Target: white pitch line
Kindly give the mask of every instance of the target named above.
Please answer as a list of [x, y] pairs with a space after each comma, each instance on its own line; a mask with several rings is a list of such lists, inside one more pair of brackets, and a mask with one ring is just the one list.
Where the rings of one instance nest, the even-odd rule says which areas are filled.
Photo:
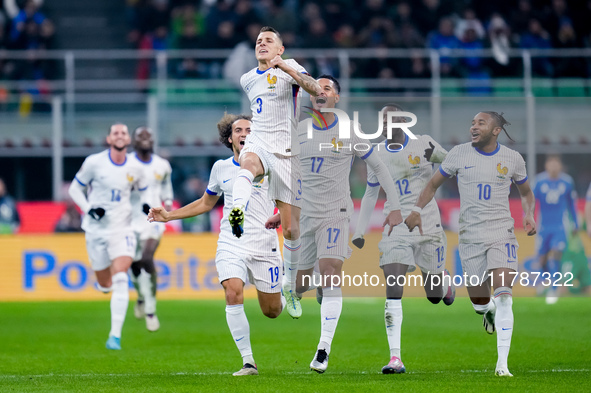
[[[227, 375], [231, 375], [233, 372], [177, 372], [175, 373], [117, 373], [97, 374], [93, 373], [77, 374], [56, 374], [52, 373], [48, 374], [26, 375], [0, 375], [0, 380], [5, 379], [32, 378], [48, 378], [50, 377], [65, 378], [79, 377], [83, 378], [92, 377], [130, 377], [153, 376], [204, 376]], [[434, 374], [445, 373], [447, 374], [456, 372], [465, 373], [494, 373], [492, 369], [477, 370], [466, 370], [452, 371], [448, 370], [422, 371], [410, 371], [406, 374]], [[544, 369], [540, 370], [526, 370], [525, 373], [573, 373], [590, 372], [591, 369]], [[374, 372], [362, 371], [357, 372], [352, 372], [333, 374], [336, 375], [366, 375], [373, 374]], [[292, 371], [281, 374], [296, 375], [315, 375], [307, 371]], [[374, 374], [379, 374], [379, 371]]]

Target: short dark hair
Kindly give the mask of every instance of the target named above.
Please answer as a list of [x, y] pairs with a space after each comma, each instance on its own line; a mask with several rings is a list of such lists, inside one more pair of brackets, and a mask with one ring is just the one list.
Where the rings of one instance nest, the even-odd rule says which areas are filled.
[[238, 115], [234, 114], [230, 114], [226, 112], [217, 124], [219, 134], [219, 138], [220, 142], [230, 149], [232, 150], [232, 143], [228, 140], [232, 134], [232, 125], [238, 120], [247, 120], [251, 122], [252, 116], [241, 114]]
[[503, 112], [500, 113], [492, 111], [485, 111], [481, 112], [484, 113], [489, 114], [492, 118], [494, 123], [494, 127], [500, 127], [505, 133], [509, 139], [513, 142], [515, 142], [509, 135], [505, 127], [511, 125], [503, 116]]
[[125, 123], [121, 122], [116, 122], [112, 124], [108, 127], [108, 131], [107, 135], [110, 135], [112, 127], [118, 125], [122, 125], [127, 127], [127, 125]]
[[153, 135], [153, 133], [151, 129], [147, 126], [141, 125], [143, 126], [139, 126], [133, 131], [132, 136], [132, 137], [136, 138], [134, 137], [140, 132], [144, 130], [145, 130], [152, 135]]
[[317, 78], [317, 80], [322, 79], [328, 79], [332, 81], [336, 88], [337, 92], [337, 94], [340, 94], [341, 89], [340, 85], [338, 81], [335, 77], [332, 76], [327, 74], [323, 74]]
[[282, 38], [279, 32], [274, 28], [270, 26], [263, 26], [260, 30], [259, 34], [265, 32], [274, 32], [282, 44], [283, 41]]

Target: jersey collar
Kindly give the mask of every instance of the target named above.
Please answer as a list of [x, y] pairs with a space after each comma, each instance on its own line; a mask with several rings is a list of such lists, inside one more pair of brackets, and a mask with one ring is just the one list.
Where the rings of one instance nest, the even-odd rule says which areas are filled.
[[497, 146], [495, 150], [489, 153], [487, 153], [475, 147], [473, 148], [480, 154], [486, 156], [492, 156], [496, 154], [500, 149], [500, 145], [501, 146], [497, 141]]
[[386, 137], [385, 142], [385, 146], [387, 151], [392, 153], [396, 153], [402, 151], [407, 145], [409, 141], [409, 138], [407, 134], [405, 132], [405, 139], [401, 148], [397, 150], [393, 150], [388, 147], [388, 140]]
[[236, 158], [232, 157], [232, 161], [234, 165], [239, 167], [241, 165], [234, 159]]
[[256, 70], [257, 74], [263, 74], [267, 71], [273, 67], [270, 67], [267, 69], [263, 71], [260, 71], [257, 66]]
[[338, 121], [338, 118], [335, 113], [335, 119], [326, 129], [317, 127], [312, 121], [312, 125], [315, 130], [325, 131], [332, 128], [336, 125]]
[[152, 162], [153, 158], [153, 154], [150, 155], [150, 157], [149, 161], [145, 161], [141, 160], [136, 151], [134, 154], [137, 160], [143, 164], [150, 164]]
[[127, 156], [126, 154], [125, 159], [123, 163], [119, 164], [116, 163], [112, 160], [110, 152], [112, 151], [109, 148], [108, 150], [108, 155], [109, 159], [113, 165], [117, 166], [121, 166], [125, 165], [125, 164], [127, 160]]

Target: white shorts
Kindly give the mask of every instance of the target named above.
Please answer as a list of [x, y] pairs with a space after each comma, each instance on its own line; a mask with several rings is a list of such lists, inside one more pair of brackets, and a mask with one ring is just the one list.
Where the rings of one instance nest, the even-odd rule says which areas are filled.
[[[467, 275], [466, 286], [476, 286], [488, 278], [489, 271], [500, 268], [507, 268], [518, 272], [518, 259], [517, 252], [519, 247], [516, 238], [508, 238], [508, 239], [491, 243], [459, 243], [458, 248], [464, 275]], [[478, 277], [478, 281], [475, 277]]]
[[380, 251], [380, 268], [387, 264], [397, 263], [409, 266], [408, 272], [415, 271], [417, 265], [423, 273], [439, 274], [445, 269], [447, 245], [447, 239], [444, 231], [439, 232], [441, 233], [419, 236], [390, 236], [384, 235], [378, 246]]
[[147, 225], [143, 225], [134, 227], [134, 231], [137, 245], [135, 254], [134, 261], [137, 261], [141, 259], [143, 252], [145, 248], [146, 241], [150, 239], [160, 240], [165, 230], [165, 223], [155, 222], [151, 223], [146, 221]]
[[[255, 153], [260, 159], [264, 169], [264, 174], [268, 175], [269, 183], [268, 198], [273, 201], [280, 201], [296, 207], [301, 207], [302, 199], [302, 185], [300, 164], [300, 160], [298, 156], [284, 156], [277, 154], [271, 153], [261, 146], [255, 143], [256, 139], [247, 138], [244, 147], [239, 155], [241, 156], [246, 153]], [[261, 179], [255, 178], [255, 182]]]
[[298, 265], [298, 270], [304, 270], [313, 268], [317, 260], [324, 258], [331, 258], [343, 261], [351, 256], [352, 251], [348, 244], [349, 240], [349, 217], [321, 218], [302, 216], [300, 221], [301, 235], [300, 237], [302, 246], [300, 261]]
[[248, 276], [248, 281], [255, 285], [257, 290], [264, 293], [277, 293], [281, 291], [281, 284], [283, 273], [283, 262], [279, 251], [276, 255], [260, 256], [256, 256], [244, 253], [236, 253], [225, 250], [218, 250], [216, 254], [215, 263], [220, 283], [231, 278], [239, 278], [246, 284]]
[[107, 236], [97, 236], [86, 233], [85, 237], [87, 250], [91, 264], [93, 271], [101, 271], [111, 266], [111, 261], [118, 257], [127, 256], [133, 259], [136, 249], [136, 238], [132, 230], [113, 233]]

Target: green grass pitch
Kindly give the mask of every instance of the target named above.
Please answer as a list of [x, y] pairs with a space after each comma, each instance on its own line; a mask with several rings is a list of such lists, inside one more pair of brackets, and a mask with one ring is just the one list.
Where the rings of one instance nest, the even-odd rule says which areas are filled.
[[122, 351], [108, 351], [104, 347], [109, 328], [109, 302], [92, 302], [0, 303], [0, 392], [124, 392], [279, 391], [283, 392], [384, 391], [473, 391], [568, 392], [588, 390], [591, 384], [591, 300], [587, 298], [563, 298], [556, 305], [547, 306], [541, 298], [518, 298], [514, 300], [515, 326], [509, 364], [513, 378], [494, 377], [496, 358], [496, 337], [485, 334], [480, 316], [474, 313], [467, 298], [458, 298], [452, 306], [432, 305], [423, 298], [403, 299], [402, 356], [408, 373], [400, 375], [382, 375], [379, 370], [388, 362], [389, 354], [383, 318], [383, 299], [365, 298], [345, 298], [341, 317], [333, 344], [328, 370], [323, 376], [310, 371], [309, 364], [314, 354], [320, 330], [319, 305], [312, 299], [303, 299], [304, 316], [294, 321], [285, 313], [274, 321], [263, 317], [255, 300], [247, 300], [245, 307], [250, 322], [253, 351], [260, 373], [258, 377], [234, 377], [230, 374], [242, 367], [241, 359], [227, 328], [223, 300], [191, 301], [160, 301], [159, 312], [162, 328], [158, 333], [148, 333], [143, 322], [134, 319], [131, 303], [123, 332]]

